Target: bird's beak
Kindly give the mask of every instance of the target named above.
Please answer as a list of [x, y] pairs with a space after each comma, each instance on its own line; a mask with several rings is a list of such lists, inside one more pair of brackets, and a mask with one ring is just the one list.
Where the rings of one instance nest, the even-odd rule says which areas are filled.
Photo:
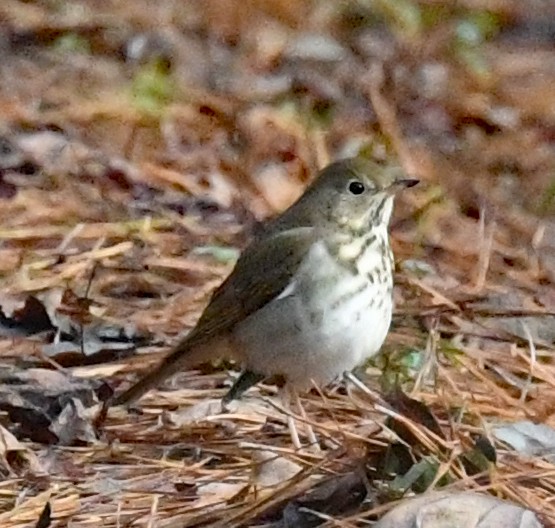
[[419, 179], [397, 179], [387, 188], [387, 192], [394, 194], [400, 190], [404, 188], [409, 188], [414, 186], [419, 183]]

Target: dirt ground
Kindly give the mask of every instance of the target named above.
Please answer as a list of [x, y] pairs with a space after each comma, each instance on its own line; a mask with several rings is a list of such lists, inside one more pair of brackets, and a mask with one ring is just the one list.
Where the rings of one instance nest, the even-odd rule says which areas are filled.
[[[476, 491], [534, 511], [544, 526], [555, 526], [555, 83], [555, 4], [543, 1], [491, 0], [392, 0], [329, 2], [298, 0], [116, 1], [2, 0], [0, 8], [0, 527], [183, 527], [188, 526], [367, 527], [410, 497], [431, 489], [454, 493]], [[398, 199], [390, 233], [396, 259], [395, 317], [383, 353], [357, 373], [367, 387], [340, 383], [303, 394], [303, 405], [322, 448], [293, 450], [275, 385], [260, 383], [224, 414], [218, 404], [237, 372], [237, 365], [200, 365], [198, 370], [179, 373], [130, 409], [102, 410], [102, 403], [156, 365], [173, 344], [193, 327], [211, 292], [231, 270], [238, 254], [265, 219], [283, 210], [302, 192], [317, 170], [332, 160], [357, 154], [397, 163], [422, 183]]]

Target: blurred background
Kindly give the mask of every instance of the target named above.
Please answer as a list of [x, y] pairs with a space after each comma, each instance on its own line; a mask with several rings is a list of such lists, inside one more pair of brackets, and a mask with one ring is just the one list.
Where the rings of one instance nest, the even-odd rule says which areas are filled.
[[[89, 222], [109, 222], [163, 215], [169, 210], [182, 217], [216, 213], [228, 214], [242, 226], [282, 210], [300, 193], [315, 170], [332, 159], [359, 153], [396, 160], [427, 183], [410, 207], [418, 206], [417, 233], [421, 246], [463, 254], [463, 277], [478, 249], [475, 227], [495, 224], [497, 249], [515, 272], [528, 268], [529, 251], [535, 252], [536, 279], [555, 280], [555, 146], [555, 5], [545, 1], [471, 0], [453, 3], [434, 0], [364, 0], [344, 2], [228, 0], [186, 1], [4, 1], [0, 7], [0, 104], [2, 225], [4, 229]], [[4, 271], [11, 269], [9, 257], [3, 264]]]

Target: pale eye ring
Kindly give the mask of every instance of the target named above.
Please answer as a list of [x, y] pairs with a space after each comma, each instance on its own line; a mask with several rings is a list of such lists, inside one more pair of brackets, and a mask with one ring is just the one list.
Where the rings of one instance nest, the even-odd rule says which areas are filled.
[[364, 184], [357, 180], [356, 180], [349, 182], [348, 189], [351, 193], [355, 195], [359, 195], [365, 192], [366, 189]]

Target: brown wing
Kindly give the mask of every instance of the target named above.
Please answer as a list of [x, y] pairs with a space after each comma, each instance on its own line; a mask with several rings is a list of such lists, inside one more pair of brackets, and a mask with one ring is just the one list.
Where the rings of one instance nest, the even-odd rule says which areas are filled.
[[203, 341], [217, 334], [227, 333], [238, 323], [279, 295], [287, 287], [309, 249], [316, 240], [316, 229], [309, 227], [302, 227], [276, 233], [253, 244], [242, 254], [231, 274], [214, 293], [195, 328], [187, 339]]

